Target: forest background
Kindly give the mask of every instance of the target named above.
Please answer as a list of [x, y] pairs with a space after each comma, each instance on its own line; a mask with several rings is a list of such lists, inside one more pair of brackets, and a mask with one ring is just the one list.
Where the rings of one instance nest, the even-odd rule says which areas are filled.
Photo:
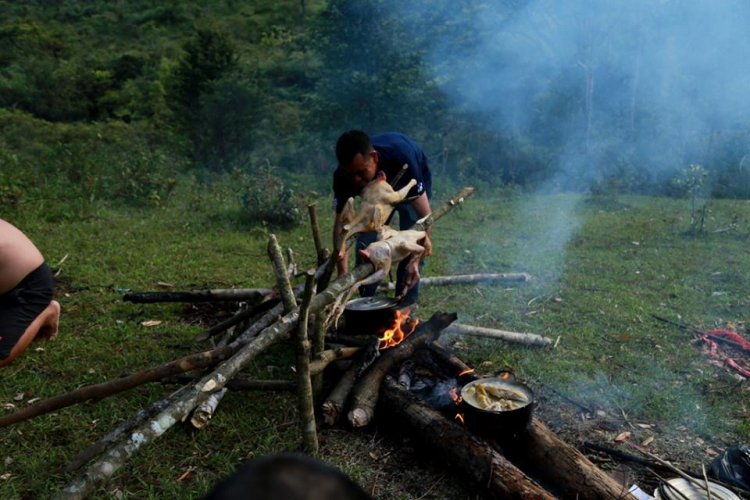
[[698, 172], [705, 197], [750, 197], [750, 102], [747, 31], [748, 9], [730, 0], [719, 10], [701, 2], [660, 1], [566, 2], [505, 0], [460, 2], [441, 0], [410, 2], [408, 9], [390, 0], [355, 3], [344, 0], [291, 2], [179, 1], [156, 5], [140, 0], [105, 2], [0, 2], [4, 15], [0, 27], [0, 201], [5, 210], [37, 206], [47, 219], [85, 217], [102, 202], [160, 205], [183, 182], [195, 193], [210, 194], [238, 206], [241, 220], [285, 224], [299, 220], [305, 195], [327, 193], [334, 163], [333, 144], [341, 131], [358, 127], [371, 133], [399, 130], [415, 138], [424, 148], [443, 189], [469, 182], [490, 192], [511, 187], [533, 192], [577, 191], [612, 197], [618, 194], [685, 195]]

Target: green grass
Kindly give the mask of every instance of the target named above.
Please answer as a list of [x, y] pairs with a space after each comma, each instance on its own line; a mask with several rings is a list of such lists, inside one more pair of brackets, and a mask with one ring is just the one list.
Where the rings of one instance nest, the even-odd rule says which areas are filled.
[[[457, 311], [461, 323], [544, 334], [560, 341], [555, 349], [532, 349], [475, 338], [445, 338], [459, 356], [485, 373], [509, 366], [542, 394], [539, 415], [573, 442], [579, 422], [565, 418], [564, 402], [543, 388], [551, 387], [592, 408], [599, 409], [623, 428], [583, 438], [605, 440], [630, 427], [620, 418], [623, 410], [630, 421], [656, 424], [654, 451], [706, 461], [705, 448], [749, 441], [747, 383], [740, 385], [723, 368], [711, 365], [689, 334], [652, 320], [651, 313], [704, 327], [750, 321], [750, 255], [748, 251], [750, 204], [746, 201], [711, 201], [711, 215], [705, 235], [688, 236], [689, 210], [684, 201], [643, 197], [621, 198], [617, 204], [603, 205], [572, 194], [537, 198], [512, 194], [501, 198], [475, 198], [437, 223], [433, 233], [434, 255], [428, 261], [426, 275], [526, 271], [535, 277], [529, 284], [462, 286], [423, 289], [418, 316], [426, 320], [435, 310]], [[268, 286], [273, 280], [265, 249], [269, 231], [236, 222], [237, 207], [217, 198], [193, 196], [181, 191], [166, 206], [156, 209], [102, 207], [92, 215], [49, 222], [36, 208], [0, 209], [0, 216], [20, 227], [35, 241], [54, 269], [65, 255], [69, 256], [60, 267], [58, 299], [62, 306], [61, 331], [56, 342], [33, 344], [21, 358], [0, 372], [0, 402], [22, 408], [30, 398], [54, 396], [84, 385], [105, 381], [200, 350], [192, 339], [202, 326], [186, 324], [184, 305], [138, 305], [122, 302], [122, 290], [154, 290], [159, 281], [173, 283], [176, 289]], [[179, 425], [135, 456], [95, 498], [198, 498], [248, 456], [296, 449], [299, 444], [293, 398], [287, 394], [231, 393], [205, 431], [196, 432]], [[0, 446], [12, 463], [0, 466], [11, 477], [0, 481], [0, 498], [47, 498], [75, 478], [59, 471], [66, 461], [141, 408], [170, 391], [154, 383], [98, 402], [85, 403], [3, 429]], [[345, 471], [381, 498], [418, 498], [433, 484], [439, 484], [426, 498], [467, 498], [467, 494], [431, 465], [403, 464], [409, 445], [390, 443], [370, 434], [325, 430], [322, 458]], [[313, 267], [314, 253], [307, 225], [276, 233], [282, 247], [291, 246], [301, 267]], [[256, 360], [248, 370], [259, 378], [284, 378], [291, 361], [284, 344]], [[317, 203], [324, 233], [329, 235], [332, 215], [328, 198]], [[411, 483], [402, 471], [412, 466], [433, 475], [420, 486]], [[387, 465], [367, 457], [371, 449], [375, 455], [395, 451]], [[715, 233], [738, 214], [737, 230]], [[160, 319], [159, 326], [144, 327], [142, 321]], [[176, 481], [188, 468], [195, 468], [187, 480]], [[23, 392], [24, 402], [12, 400]]]

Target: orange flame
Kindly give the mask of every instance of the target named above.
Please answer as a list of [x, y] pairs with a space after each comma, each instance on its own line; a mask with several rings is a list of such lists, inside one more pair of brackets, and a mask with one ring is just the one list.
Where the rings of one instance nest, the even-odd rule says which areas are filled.
[[379, 338], [381, 344], [379, 348], [381, 350], [396, 346], [414, 332], [419, 322], [417, 319], [411, 325], [411, 329], [407, 331], [402, 330], [401, 326], [409, 317], [411, 309], [409, 308], [402, 311], [397, 309], [395, 312], [395, 316], [390, 328], [386, 330], [381, 338]]
[[461, 422], [462, 425], [465, 425], [465, 422], [464, 417], [462, 413], [457, 413], [455, 419]]
[[450, 389], [449, 393], [453, 400], [457, 405], [461, 403], [462, 402], [462, 398], [459, 393], [459, 389], [456, 387]]
[[460, 372], [458, 376], [460, 377], [467, 374], [473, 373], [476, 371], [473, 369], [468, 369], [461, 372]]

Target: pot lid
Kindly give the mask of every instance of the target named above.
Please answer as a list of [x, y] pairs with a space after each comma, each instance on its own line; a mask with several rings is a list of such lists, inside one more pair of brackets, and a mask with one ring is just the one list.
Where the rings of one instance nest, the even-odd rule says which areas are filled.
[[[699, 488], [682, 478], [677, 478], [666, 481], [672, 486], [660, 486], [655, 492], [655, 498], [662, 500], [681, 500], [685, 499], [692, 500], [702, 500], [708, 498], [704, 490]], [[715, 483], [709, 481], [709, 487], [711, 491], [711, 498], [715, 500], [739, 500], [739, 497], [727, 489]]]
[[374, 296], [372, 297], [365, 297], [349, 301], [346, 305], [345, 310], [352, 311], [375, 311], [388, 309], [398, 304], [399, 300], [384, 296]]

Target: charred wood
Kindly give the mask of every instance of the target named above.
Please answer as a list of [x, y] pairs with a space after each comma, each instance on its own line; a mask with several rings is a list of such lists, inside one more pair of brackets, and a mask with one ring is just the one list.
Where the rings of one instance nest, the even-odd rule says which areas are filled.
[[322, 412], [326, 425], [332, 425], [336, 423], [340, 417], [350, 393], [357, 379], [358, 374], [367, 363], [371, 361], [373, 348], [376, 352], [379, 345], [379, 340], [375, 337], [371, 337], [369, 341], [369, 345], [362, 347], [355, 357], [352, 363], [339, 379], [331, 392], [322, 406]]
[[416, 350], [436, 340], [440, 335], [458, 316], [454, 313], [444, 313], [436, 312], [428, 322], [420, 324], [412, 335], [396, 346], [385, 351], [361, 379], [357, 383], [352, 392], [352, 409], [348, 415], [349, 423], [354, 427], [360, 427], [368, 425], [374, 416], [381, 384], [383, 380], [392, 367], [414, 354]]

